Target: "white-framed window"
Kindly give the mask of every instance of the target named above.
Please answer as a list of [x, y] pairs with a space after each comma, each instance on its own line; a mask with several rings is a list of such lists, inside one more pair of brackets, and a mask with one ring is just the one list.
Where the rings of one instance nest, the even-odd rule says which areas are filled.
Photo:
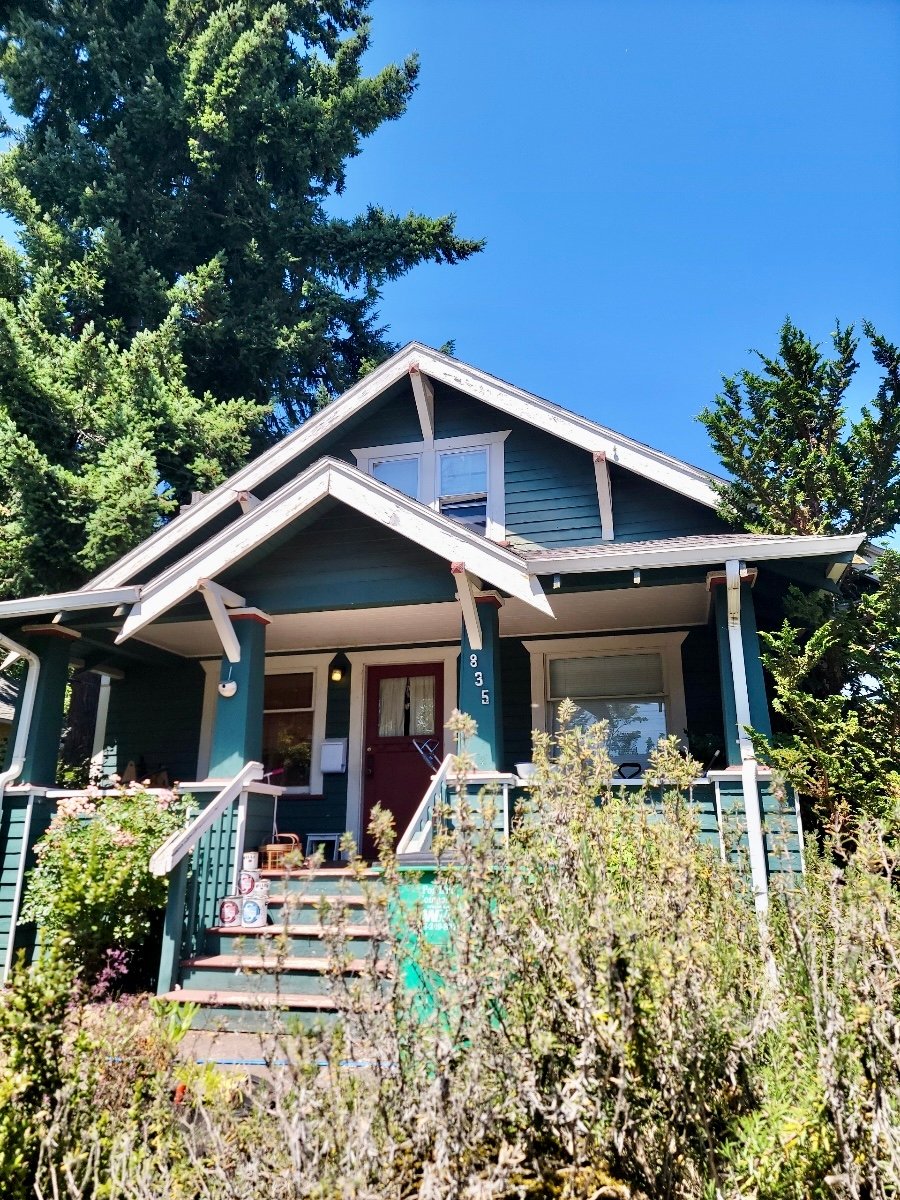
[[467, 527], [499, 542], [505, 539], [504, 444], [508, 431], [437, 439], [432, 443], [412, 443], [353, 450], [359, 469]]
[[686, 721], [681, 651], [686, 632], [559, 639], [522, 643], [531, 655], [532, 727], [552, 733], [556, 729], [559, 703], [568, 698], [576, 705], [575, 722], [586, 727], [605, 719], [609, 724], [608, 750], [614, 762], [647, 765], [649, 752], [665, 734], [684, 736]]
[[[325, 735], [329, 667], [334, 656], [333, 652], [322, 654], [293, 654], [268, 656], [266, 660], [263, 706], [263, 761], [266, 771], [277, 771], [270, 782], [286, 788], [288, 794], [316, 794], [322, 791], [322, 776], [319, 758], [322, 741]], [[203, 661], [206, 680], [198, 762], [198, 779], [206, 778], [208, 771], [216, 709], [220, 659]]]

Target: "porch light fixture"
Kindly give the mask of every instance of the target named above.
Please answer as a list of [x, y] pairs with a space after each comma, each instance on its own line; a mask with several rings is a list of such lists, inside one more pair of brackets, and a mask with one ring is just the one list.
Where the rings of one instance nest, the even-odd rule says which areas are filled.
[[341, 666], [334, 666], [331, 670], [330, 677], [333, 682], [340, 682], [343, 677], [343, 670]]

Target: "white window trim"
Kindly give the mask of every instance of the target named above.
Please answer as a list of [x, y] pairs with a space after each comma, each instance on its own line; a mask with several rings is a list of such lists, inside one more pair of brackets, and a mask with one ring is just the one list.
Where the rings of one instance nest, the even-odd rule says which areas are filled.
[[353, 449], [359, 470], [371, 476], [373, 463], [385, 459], [419, 457], [419, 501], [436, 511], [440, 510], [439, 471], [439, 455], [443, 452], [482, 449], [488, 450], [486, 536], [493, 541], [504, 541], [506, 537], [505, 522], [505, 480], [504, 443], [511, 431], [507, 430], [484, 434], [465, 435], [436, 439], [432, 442], [417, 442]]
[[[461, 652], [459, 644], [432, 647], [424, 646], [406, 650], [388, 649], [346, 652], [351, 668], [347, 790], [346, 828], [354, 836], [357, 846], [362, 846], [362, 834], [366, 704], [367, 668], [373, 666], [387, 666], [426, 663], [441, 663], [443, 667], [443, 710], [440, 717], [441, 727], [457, 704], [457, 661]], [[450, 730], [442, 728], [444, 756], [455, 751], [454, 736]]]
[[549, 660], [558, 658], [615, 656], [644, 651], [652, 651], [661, 654], [667, 734], [677, 734], [683, 742], [686, 725], [686, 713], [681, 646], [687, 635], [687, 630], [651, 634], [619, 635], [533, 641], [522, 642], [530, 656], [532, 728], [547, 733], [547, 716], [549, 685]]
[[[285, 787], [285, 796], [320, 794], [324, 788], [320, 760], [320, 748], [325, 735], [329, 670], [336, 651], [324, 653], [270, 656], [265, 659], [265, 675], [313, 672], [313, 725], [311, 745], [310, 782], [307, 787]], [[198, 756], [197, 779], [207, 778], [212, 744], [220, 669], [220, 660], [204, 660], [201, 664], [206, 674]]]

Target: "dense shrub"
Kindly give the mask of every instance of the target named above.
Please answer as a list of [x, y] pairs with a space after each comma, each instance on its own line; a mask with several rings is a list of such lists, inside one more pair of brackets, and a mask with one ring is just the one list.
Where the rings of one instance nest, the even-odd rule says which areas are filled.
[[149, 858], [165, 839], [184, 824], [185, 802], [172, 792], [147, 793], [135, 785], [109, 794], [90, 787], [83, 795], [62, 800], [46, 833], [36, 847], [37, 865], [30, 876], [22, 909], [22, 921], [36, 921], [43, 942], [63, 942], [88, 979], [93, 979], [116, 962], [142, 946], [165, 903], [166, 881], [149, 874]]
[[[697, 842], [688, 784], [693, 766], [663, 744], [654, 767], [666, 796], [616, 796], [600, 733], [564, 729], [552, 759], [545, 739], [538, 746], [539, 777], [507, 851], [476, 835], [482, 816], [462, 805], [458, 831], [443, 844], [443, 867], [425, 901], [409, 902], [408, 877], [385, 852], [383, 884], [370, 890], [367, 919], [380, 932], [366, 971], [355, 983], [335, 969], [333, 988], [345, 1018], [329, 1031], [282, 1033], [266, 1085], [236, 1091], [234, 1082], [162, 1057], [148, 1081], [124, 1037], [117, 1072], [140, 1079], [141, 1103], [112, 1110], [109, 1071], [97, 1071], [92, 1093], [70, 1074], [57, 1091], [38, 1173], [40, 1196], [117, 1200], [396, 1198], [672, 1197], [720, 1200], [887, 1200], [900, 1190], [900, 904], [894, 884], [896, 864], [874, 825], [865, 827], [850, 858], [812, 854], [806, 876], [773, 897], [768, 924], [760, 925], [742, 876]], [[336, 969], [340, 962], [345, 913], [337, 904], [325, 914]]]

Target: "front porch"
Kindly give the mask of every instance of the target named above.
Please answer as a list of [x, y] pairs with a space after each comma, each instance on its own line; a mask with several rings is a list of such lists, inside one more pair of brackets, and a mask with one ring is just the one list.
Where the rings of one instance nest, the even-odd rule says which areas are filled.
[[[162, 784], [180, 779], [204, 811], [218, 797], [219, 811], [188, 853], [167, 866], [172, 879], [169, 927], [159, 986], [165, 992], [181, 979], [182, 962], [198, 956], [202, 931], [215, 928], [216, 904], [233, 891], [241, 853], [280, 832], [297, 834], [302, 848], [328, 837], [329, 858], [345, 833], [371, 858], [366, 828], [375, 803], [393, 812], [402, 850], [420, 867], [428, 858], [429, 811], [437, 768], [456, 749], [446, 723], [454, 708], [474, 715], [479, 731], [469, 748], [480, 771], [505, 776], [513, 812], [523, 766], [530, 761], [532, 729], [552, 730], [556, 705], [567, 695], [577, 703], [580, 719], [611, 721], [611, 750], [627, 789], [639, 787], [650, 747], [661, 734], [676, 733], [707, 768], [691, 792], [703, 837], [725, 853], [746, 852], [759, 904], [763, 905], [770, 873], [802, 869], [802, 831], [796, 806], [786, 811], [753, 757], [743, 727], [770, 728], [758, 651], [755, 592], [765, 614], [778, 597], [778, 580], [729, 562], [725, 567], [688, 567], [658, 571], [554, 573], [540, 580], [552, 600], [552, 616], [502, 591], [485, 588], [458, 563], [440, 573], [441, 592], [425, 602], [419, 577], [415, 603], [280, 612], [270, 586], [267, 609], [231, 603], [212, 615], [193, 599], [142, 628], [140, 639], [115, 643], [109, 612], [71, 613], [65, 621], [27, 626], [4, 636], [39, 661], [27, 732], [11, 741], [25, 745], [20, 777], [5, 782], [0, 950], [8, 969], [14, 947], [29, 945], [29, 932], [16, 925], [26, 870], [61, 792], [54, 774], [69, 660], [102, 676], [93, 759], [100, 778], [128, 775]], [[243, 783], [222, 801], [227, 785], [240, 777]]]

